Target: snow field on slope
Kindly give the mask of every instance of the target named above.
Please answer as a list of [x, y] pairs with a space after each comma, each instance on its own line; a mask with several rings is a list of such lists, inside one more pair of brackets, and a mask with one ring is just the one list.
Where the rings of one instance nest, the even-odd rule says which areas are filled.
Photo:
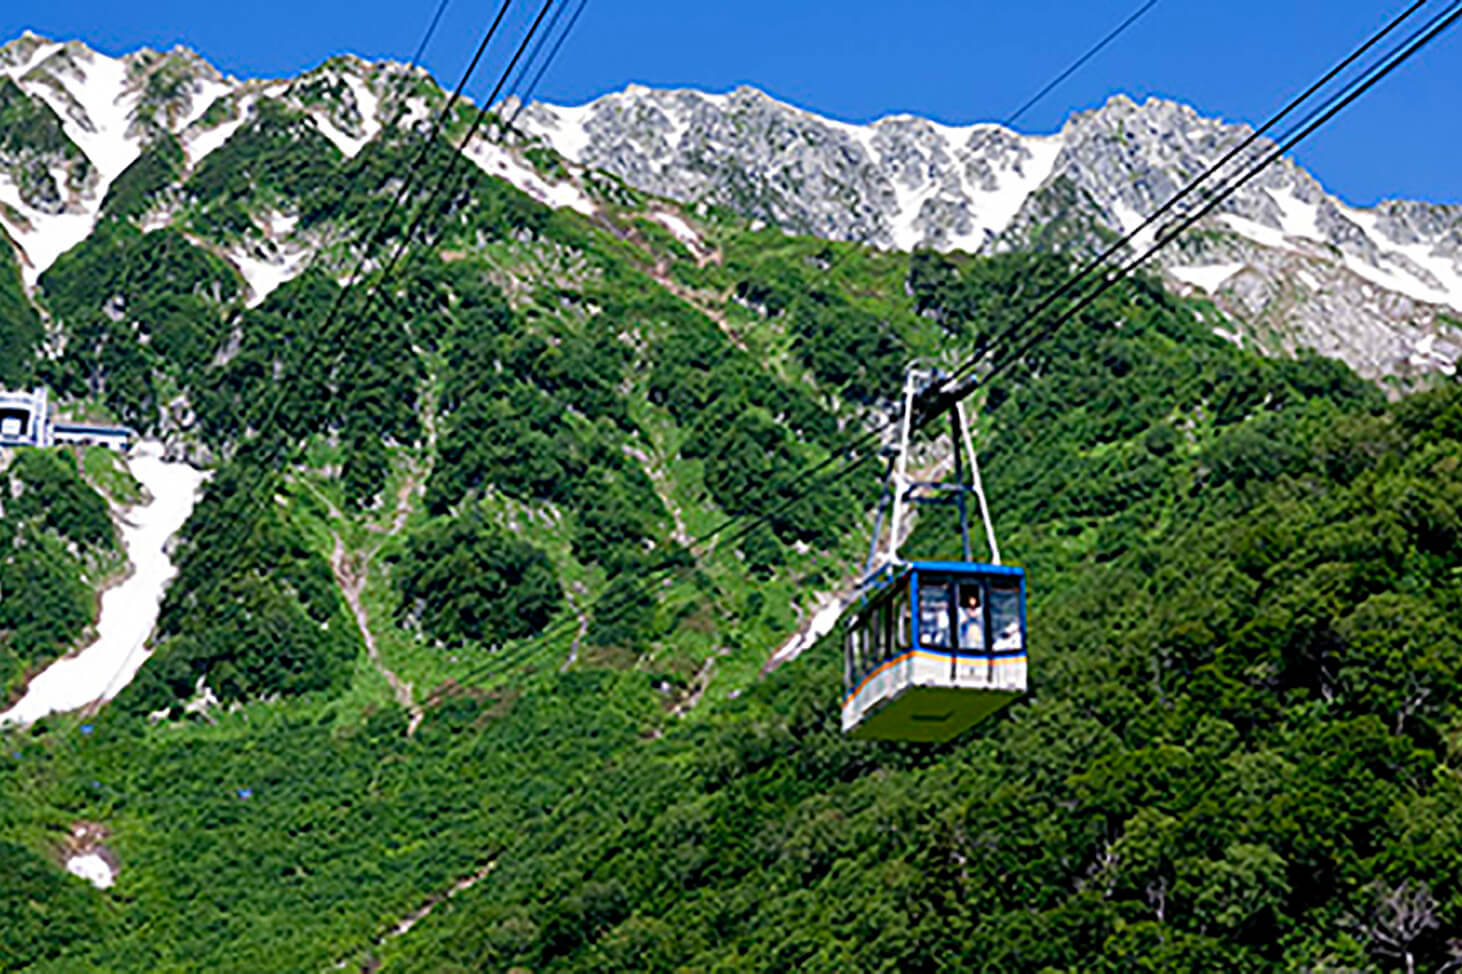
[[[1007, 227], [1028, 198], [1051, 173], [1062, 146], [1061, 136], [1026, 136], [987, 122], [957, 127], [906, 115], [893, 115], [866, 125], [845, 122], [786, 106], [815, 124], [845, 136], [858, 147], [870, 166], [883, 171], [886, 162], [874, 146], [880, 125], [888, 122], [917, 121], [939, 140], [938, 150], [958, 163], [971, 137], [978, 131], [995, 129], [1008, 132], [1032, 155], [1021, 164], [998, 170], [996, 188], [989, 191], [970, 183], [963, 165], [957, 165], [960, 199], [972, 217], [972, 227], [965, 233], [952, 232], [949, 237], [950, 246], [973, 251]], [[592, 138], [587, 127], [598, 103], [593, 101], [577, 106], [560, 106], [539, 102], [533, 104], [534, 131], [565, 158], [581, 164]], [[899, 179], [889, 179], [898, 208], [890, 229], [894, 247], [910, 250], [924, 240], [924, 232], [917, 227], [925, 203], [939, 198], [943, 189], [938, 181], [925, 177], [912, 186]], [[667, 137], [673, 149], [689, 129], [682, 113], [670, 109], [665, 114], [672, 128]], [[699, 100], [723, 108], [731, 95], [694, 92]], [[604, 97], [625, 100], [646, 89], [633, 84], [624, 91]]]
[[[5, 74], [17, 80], [38, 64], [63, 47], [63, 43], [47, 41], [37, 47], [26, 61], [16, 66], [0, 69], [0, 74]], [[21, 36], [36, 36], [27, 31]]]
[[121, 519], [121, 535], [132, 573], [125, 580], [102, 594], [96, 640], [80, 652], [57, 661], [32, 680], [16, 706], [0, 714], [0, 723], [30, 724], [50, 713], [72, 711], [95, 701], [110, 700], [129, 683], [148, 656], [146, 645], [157, 619], [165, 587], [177, 572], [164, 547], [191, 513], [206, 475], [185, 463], [165, 463], [158, 443], [141, 444], [127, 467], [152, 498], [148, 503], [126, 509]]
[[766, 665], [769, 670], [795, 658], [833, 630], [845, 606], [841, 596], [834, 593], [820, 600], [805, 629], [795, 633], [771, 656]]
[[362, 135], [358, 137], [349, 135], [332, 123], [323, 111], [315, 110], [309, 112], [309, 116], [321, 132], [349, 158], [354, 158], [379, 131], [381, 127], [376, 117], [379, 100], [368, 88], [362, 80], [349, 72], [342, 72], [339, 76], [350, 90], [357, 109], [362, 118]]
[[205, 78], [199, 80], [200, 90], [192, 97], [189, 113], [178, 126], [179, 131], [185, 130], [203, 116], [214, 103], [232, 91], [234, 86], [228, 83]]
[[250, 295], [245, 306], [252, 308], [258, 306], [276, 289], [302, 272], [308, 261], [308, 254], [303, 251], [288, 255], [281, 255], [276, 259], [267, 259], [236, 250], [228, 250], [223, 254], [237, 269], [249, 287]]
[[[96, 212], [112, 179], [130, 164], [139, 151], [136, 141], [126, 137], [128, 107], [119, 103], [125, 83], [126, 68], [121, 62], [93, 53], [85, 79], [56, 77], [57, 82], [71, 81], [65, 88], [81, 107], [95, 131], [89, 132], [70, 115], [70, 107], [49, 82], [24, 80], [24, 76], [64, 50], [65, 44], [51, 43], [40, 46], [25, 63], [0, 72], [11, 77], [29, 95], [51, 107], [61, 121], [63, 131], [89, 159], [100, 176], [94, 194], [80, 210], [53, 214], [38, 211], [24, 203], [17, 188], [9, 178], [0, 178], [0, 200], [13, 207], [32, 225], [30, 231], [8, 224], [9, 233], [24, 252], [22, 279], [32, 288], [41, 274], [63, 253], [83, 240], [92, 230]], [[64, 171], [52, 170], [58, 186], [65, 187]], [[56, 75], [70, 75], [69, 70], [57, 70]]]
[[0, 175], [0, 201], [13, 207], [29, 221], [32, 228], [28, 231], [7, 225], [11, 236], [24, 252], [26, 260], [21, 265], [22, 278], [27, 286], [34, 287], [39, 277], [62, 254], [86, 238], [94, 226], [94, 213], [89, 211], [49, 214], [34, 210], [22, 201], [18, 188], [7, 178]]
[[1043, 136], [1027, 136], [1013, 133], [1033, 156], [1027, 161], [1023, 174], [1007, 168], [997, 180], [997, 188], [978, 201], [986, 214], [985, 225], [991, 233], [998, 234], [1006, 229], [1029, 197], [1050, 177], [1064, 144], [1059, 135]]
[[371, 139], [379, 132], [381, 125], [379, 114], [380, 99], [362, 79], [352, 74], [346, 74], [344, 78], [355, 99], [357, 108], [362, 118], [362, 126], [365, 141]]
[[191, 128], [185, 131], [182, 141], [190, 165], [195, 166], [205, 157], [222, 146], [247, 120], [254, 102], [254, 98], [243, 98], [237, 106], [238, 114], [236, 118], [219, 124], [210, 128], [195, 130]]
[[694, 249], [700, 247], [701, 241], [694, 229], [682, 218], [677, 214], [662, 210], [656, 210], [647, 214], [651, 219], [659, 223], [672, 233], [680, 242]]
[[[1349, 208], [1341, 205], [1342, 216], [1360, 229], [1380, 253], [1384, 266], [1378, 266], [1353, 253], [1342, 251], [1341, 258], [1345, 267], [1360, 277], [1382, 288], [1399, 293], [1424, 303], [1446, 305], [1462, 310], [1462, 273], [1449, 259], [1435, 254], [1427, 243], [1399, 244], [1380, 231], [1375, 211]], [[1278, 230], [1233, 214], [1226, 214], [1219, 218], [1235, 232], [1263, 246], [1280, 250], [1296, 251], [1295, 239], [1330, 246], [1318, 227], [1318, 206], [1301, 200], [1291, 192], [1268, 190], [1268, 194], [1283, 214]], [[1418, 278], [1396, 256], [1407, 259], [1431, 274], [1442, 286]]]
[[67, 105], [48, 83], [23, 84], [28, 93], [45, 101], [59, 116], [66, 134], [90, 160], [100, 176], [97, 194], [98, 202], [110, 184], [140, 153], [141, 141], [127, 133], [136, 99], [126, 95], [127, 68], [123, 62], [88, 50], [78, 57], [80, 78], [73, 74], [68, 66], [54, 68], [55, 77], [64, 82], [67, 91], [81, 107], [92, 130], [70, 115]]
[[369, 138], [358, 138], [350, 136], [337, 127], [320, 113], [311, 112], [309, 117], [319, 131], [328, 139], [348, 158], [354, 158], [369, 140]]
[[1210, 294], [1216, 292], [1223, 283], [1244, 267], [1243, 262], [1226, 262], [1206, 265], [1176, 266], [1166, 268], [1167, 272], [1182, 281], [1199, 288]]
[[87, 881], [97, 888], [105, 889], [114, 885], [116, 877], [111, 865], [98, 853], [90, 852], [71, 856], [64, 862], [67, 872]]
[[1267, 194], [1280, 210], [1283, 215], [1279, 226], [1286, 235], [1321, 242], [1325, 240], [1318, 228], [1318, 206], [1301, 200], [1292, 193], [1279, 193], [1269, 190]]
[[[1005, 230], [1028, 198], [1050, 175], [1063, 144], [1060, 136], [1027, 136], [988, 122], [964, 126], [951, 126], [905, 114], [889, 116], [864, 126], [804, 113], [817, 122], [845, 135], [861, 148], [873, 168], [886, 172], [885, 158], [874, 148], [880, 125], [889, 122], [918, 122], [928, 127], [940, 140], [939, 150], [955, 162], [961, 196], [972, 218], [973, 226], [967, 233], [949, 233], [948, 244], [953, 249], [973, 251], [984, 245], [988, 238]], [[960, 157], [974, 133], [987, 130], [1006, 131], [1032, 154], [1018, 173], [1013, 165], [997, 171], [995, 190], [986, 190], [971, 183]], [[888, 181], [894, 192], [898, 209], [889, 231], [896, 249], [911, 250], [923, 243], [926, 233], [917, 226], [925, 203], [939, 198], [944, 189], [937, 180], [926, 178], [913, 187], [891, 176]]]
[[474, 140], [464, 154], [486, 174], [503, 179], [546, 205], [559, 208], [567, 207], [591, 217], [596, 211], [593, 202], [573, 184], [568, 182], [548, 183], [535, 171], [521, 163], [516, 157], [497, 144], [479, 138]]
[[[1441, 285], [1441, 291], [1403, 271], [1398, 271], [1396, 275], [1405, 274], [1405, 280], [1414, 281], [1415, 293], [1403, 291], [1420, 300], [1447, 305], [1462, 311], [1462, 271], [1452, 260], [1436, 254], [1432, 245], [1425, 243], [1400, 244], [1385, 235], [1379, 230], [1377, 214], [1372, 210], [1356, 210], [1341, 208], [1344, 216], [1359, 227], [1384, 252], [1393, 252], [1408, 259], [1431, 274]], [[1347, 266], [1354, 260], [1347, 254]]]

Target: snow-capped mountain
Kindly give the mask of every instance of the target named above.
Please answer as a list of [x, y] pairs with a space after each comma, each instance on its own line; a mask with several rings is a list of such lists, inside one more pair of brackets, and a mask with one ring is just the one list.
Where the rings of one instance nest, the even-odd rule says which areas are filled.
[[[892, 248], [930, 247], [986, 252], [1017, 248], [1059, 248], [1085, 252], [1138, 225], [1185, 183], [1250, 134], [1248, 128], [1202, 117], [1189, 107], [1154, 99], [1140, 105], [1122, 97], [1071, 118], [1054, 136], [1029, 136], [991, 124], [952, 127], [905, 115], [858, 126], [816, 116], [746, 87], [724, 94], [631, 87], [578, 107], [530, 104], [519, 119], [527, 144], [507, 148], [480, 136], [465, 153], [477, 166], [549, 204], [595, 213], [590, 172], [602, 169], [638, 189], [689, 204], [709, 203], [795, 231]], [[78, 42], [58, 42], [27, 34], [0, 48], [0, 229], [15, 247], [27, 286], [121, 207], [145, 229], [172, 224], [229, 261], [247, 280], [251, 304], [300, 271], [324, 241], [300, 223], [297, 201], [285, 193], [257, 193], [243, 218], [229, 210], [200, 231], [189, 195], [209, 159], [237, 138], [286, 140], [336, 159], [356, 156], [392, 119], [420, 129], [446, 97], [424, 72], [339, 56], [293, 79], [241, 80], [226, 76], [186, 49], [107, 57]], [[1343, 359], [1364, 374], [1408, 382], [1422, 374], [1454, 372], [1462, 347], [1462, 207], [1398, 201], [1364, 209], [1346, 206], [1299, 166], [1284, 159], [1225, 203], [1219, 211], [1157, 258], [1171, 285], [1210, 299], [1232, 320], [1214, 326], [1273, 353], [1306, 347]], [[529, 158], [540, 143], [554, 148], [568, 167]], [[1262, 139], [1245, 157], [1268, 151]]]
[[[181, 146], [184, 166], [195, 167], [243, 126], [261, 97], [281, 100], [305, 111], [324, 136], [349, 155], [378, 130], [379, 101], [367, 82], [400, 69], [390, 65], [373, 66], [348, 58], [337, 59], [293, 81], [241, 81], [221, 74], [192, 52], [180, 48], [164, 54], [145, 49], [117, 58], [107, 57], [78, 42], [58, 43], [27, 33], [0, 50], [0, 111], [24, 121], [25, 136], [5, 139], [16, 147], [0, 151], [0, 221], [20, 252], [25, 279], [31, 284], [61, 254], [91, 233], [112, 185], [154, 144], [171, 137]], [[251, 248], [229, 255], [251, 281], [259, 299], [288, 274], [293, 261], [277, 246]]]
[[635, 86], [573, 109], [535, 103], [522, 113], [520, 124], [574, 162], [614, 173], [633, 186], [664, 196], [725, 206], [797, 231], [891, 247], [940, 246], [977, 249], [997, 236], [1050, 173], [1062, 145], [1058, 140], [1027, 137], [990, 124], [954, 129], [923, 119], [897, 115], [863, 127], [837, 122], [787, 106], [750, 87], [727, 94], [655, 90]]
[[[392, 119], [404, 127], [423, 127], [433, 116], [446, 95], [420, 70], [409, 74], [402, 65], [340, 56], [291, 80], [242, 80], [225, 76], [186, 48], [163, 53], [144, 49], [113, 59], [77, 42], [56, 42], [28, 33], [0, 48], [0, 229], [16, 248], [26, 283], [32, 286], [60, 255], [86, 238], [105, 215], [110, 192], [143, 185], [153, 192], [139, 222], [146, 228], [167, 224], [179, 201], [177, 189], [151, 183], [181, 182], [248, 126], [278, 128], [277, 137], [296, 140], [317, 133], [343, 157], [353, 157]], [[304, 266], [303, 257], [319, 244], [295, 231], [297, 216], [285, 202], [221, 252], [249, 282], [254, 304]], [[514, 156], [479, 138], [467, 155], [489, 173], [507, 178], [547, 203], [588, 208], [587, 200], [569, 185], [550, 185]], [[281, 123], [267, 112], [268, 105], [285, 106], [295, 121]], [[150, 171], [160, 167], [168, 170], [161, 180]], [[168, 162], [170, 144], [177, 158]]]
[[[1019, 247], [1060, 247], [1090, 252], [1103, 239], [1135, 229], [1173, 194], [1252, 133], [1249, 128], [1203, 117], [1188, 107], [1154, 98], [1141, 105], [1119, 95], [1099, 109], [1074, 115], [1055, 136], [1027, 136], [992, 124], [952, 127], [909, 116], [894, 116], [863, 126], [818, 117], [746, 87], [724, 95], [632, 87], [578, 107], [531, 104], [522, 115], [524, 128], [582, 166], [606, 169], [638, 188], [684, 201], [720, 205], [798, 231], [904, 249], [920, 246], [988, 252]], [[1462, 343], [1462, 207], [1398, 201], [1363, 210], [1345, 205], [1287, 158], [1265, 171], [1159, 259], [1168, 277], [1178, 285], [1209, 296], [1244, 327], [1236, 337], [1278, 352], [1306, 346], [1344, 359], [1366, 375], [1402, 376], [1455, 369]], [[1260, 139], [1222, 177], [1269, 151], [1273, 143]], [[1151, 228], [1135, 240], [1139, 246], [1153, 239]]]
[[107, 58], [78, 43], [57, 43], [28, 33], [0, 49], [0, 109], [7, 121], [0, 158], [0, 219], [20, 250], [27, 277], [31, 281], [61, 253], [89, 235], [109, 185], [137, 159], [145, 145], [163, 132], [183, 132], [231, 85], [200, 59], [185, 50], [163, 55], [144, 50], [120, 59]]

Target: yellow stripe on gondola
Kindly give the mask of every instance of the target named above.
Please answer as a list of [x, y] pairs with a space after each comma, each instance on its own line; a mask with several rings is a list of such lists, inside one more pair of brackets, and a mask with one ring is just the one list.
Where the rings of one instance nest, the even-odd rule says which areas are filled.
[[[846, 695], [842, 705], [845, 709], [852, 701], [870, 682], [890, 668], [918, 656], [942, 662], [952, 660], [958, 662], [962, 659], [953, 652], [942, 652], [920, 648], [906, 651], [901, 655], [886, 661], [866, 676], [857, 687]], [[965, 659], [971, 665], [1002, 665], [1019, 662], [1027, 662], [1027, 654], [1022, 654], [997, 657], [977, 657]]]

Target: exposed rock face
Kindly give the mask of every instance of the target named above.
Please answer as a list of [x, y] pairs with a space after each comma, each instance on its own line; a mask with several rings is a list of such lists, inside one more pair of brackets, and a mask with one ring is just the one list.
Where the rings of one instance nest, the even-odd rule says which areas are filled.
[[[1099, 109], [1077, 114], [1055, 136], [1028, 136], [991, 124], [954, 127], [904, 115], [858, 126], [816, 116], [746, 87], [724, 94], [631, 88], [578, 107], [528, 105], [519, 124], [582, 168], [548, 179], [513, 153], [479, 138], [466, 152], [472, 162], [550, 204], [593, 212], [583, 170], [602, 169], [645, 191], [688, 202], [718, 205], [796, 231], [896, 248], [930, 247], [985, 252], [1028, 247], [1091, 254], [1137, 227], [1187, 183], [1253, 134], [1249, 128], [1203, 117], [1187, 106], [1155, 99], [1139, 104], [1119, 95]], [[0, 241], [13, 243], [29, 283], [92, 230], [111, 185], [158, 140], [175, 139], [181, 150], [179, 183], [155, 197], [140, 222], [159, 226], [182, 199], [188, 174], [237, 134], [243, 138], [268, 103], [288, 107], [304, 139], [311, 127], [349, 157], [392, 122], [423, 127], [446, 96], [425, 75], [394, 64], [338, 56], [294, 79], [242, 81], [224, 76], [190, 51], [136, 51], [119, 59], [26, 33], [0, 49]], [[1306, 347], [1340, 357], [1368, 376], [1403, 380], [1454, 371], [1462, 343], [1462, 207], [1397, 200], [1364, 210], [1346, 206], [1294, 163], [1282, 158], [1155, 259], [1172, 284], [1211, 299], [1235, 320], [1239, 338], [1276, 353]], [[305, 264], [299, 257], [318, 243], [297, 236], [292, 212], [251, 213], [260, 239], [220, 251], [248, 278], [256, 302]], [[1199, 201], [1196, 196], [1134, 239], [1134, 255]], [[1235, 166], [1273, 150], [1265, 139], [1243, 150]]]
[[638, 188], [675, 199], [711, 202], [801, 232], [903, 248], [929, 244], [974, 249], [986, 244], [1048, 173], [1058, 147], [1054, 141], [1028, 138], [991, 124], [956, 128], [909, 116], [890, 117], [868, 126], [847, 125], [795, 109], [749, 87], [722, 95], [634, 87], [576, 109], [532, 104], [520, 122], [575, 162], [612, 172]]
[[[338, 56], [290, 80], [241, 80], [224, 76], [194, 53], [180, 47], [164, 54], [145, 48], [114, 59], [76, 42], [62, 43], [27, 34], [0, 47], [0, 245], [14, 248], [29, 286], [63, 253], [90, 235], [114, 186], [123, 186], [130, 195], [128, 215], [146, 230], [166, 226], [195, 190], [188, 182], [206, 159], [234, 139], [257, 146], [263, 139], [313, 147], [307, 151], [328, 151], [326, 140], [348, 158], [354, 156], [389, 124], [420, 131], [430, 124], [447, 96], [425, 73], [391, 62], [368, 62], [352, 56]], [[192, 236], [234, 265], [247, 280], [254, 304], [302, 269], [319, 240], [298, 228], [300, 214], [266, 193], [239, 205], [247, 210]], [[479, 136], [464, 154], [485, 171], [513, 182], [546, 204], [592, 210], [591, 201], [571, 182], [549, 183], [529, 165]]]
[[[1203, 117], [1187, 106], [1154, 98], [1140, 105], [1119, 95], [1099, 109], [1074, 115], [1055, 137], [1028, 137], [991, 124], [955, 128], [901, 115], [860, 127], [817, 117], [745, 87], [725, 95], [632, 88], [572, 109], [533, 103], [521, 116], [526, 128], [578, 164], [609, 170], [640, 189], [689, 202], [709, 201], [792, 229], [889, 247], [990, 251], [1035, 247], [1094, 253], [1139, 226], [1182, 188], [1250, 138], [1253, 129]], [[1171, 280], [1213, 299], [1239, 322], [1246, 338], [1273, 352], [1307, 347], [1342, 358], [1366, 375], [1403, 378], [1454, 370], [1462, 340], [1462, 207], [1398, 201], [1367, 209], [1348, 208], [1287, 157], [1270, 166], [1156, 259]], [[1130, 258], [1203, 201], [1196, 193], [1134, 239]], [[1269, 139], [1257, 139], [1217, 173], [1229, 179], [1274, 150]]]

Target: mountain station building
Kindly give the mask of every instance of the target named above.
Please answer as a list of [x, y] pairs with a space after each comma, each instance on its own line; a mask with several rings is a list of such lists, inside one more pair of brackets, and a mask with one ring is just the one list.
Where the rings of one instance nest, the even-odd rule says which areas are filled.
[[0, 390], [0, 447], [49, 447], [62, 444], [100, 446], [124, 453], [130, 448], [134, 435], [129, 428], [91, 424], [57, 422], [52, 418], [48, 390], [43, 387], [28, 392]]

